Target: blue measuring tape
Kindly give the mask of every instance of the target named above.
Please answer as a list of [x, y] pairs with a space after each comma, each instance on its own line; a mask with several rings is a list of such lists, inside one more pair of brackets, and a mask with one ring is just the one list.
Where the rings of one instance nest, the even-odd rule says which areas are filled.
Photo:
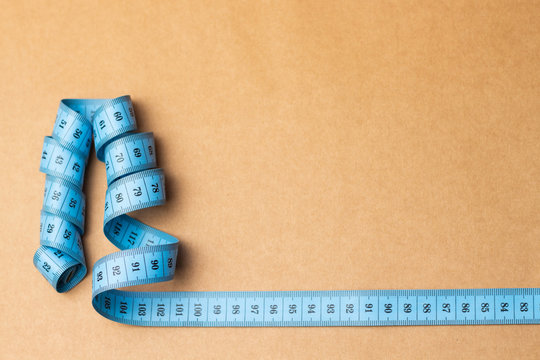
[[280, 291], [260, 292], [138, 292], [122, 291], [118, 288], [170, 280], [174, 275], [179, 244], [176, 238], [128, 216], [130, 212], [162, 204], [166, 201], [164, 174], [157, 166], [153, 133], [136, 133], [136, 122], [130, 96], [107, 100], [61, 100], [52, 136], [45, 138], [39, 170], [47, 174], [40, 228], [40, 246], [34, 256], [34, 265], [58, 292], [65, 292], [80, 282], [87, 272], [81, 240], [84, 231], [85, 197], [82, 191], [85, 169], [93, 137], [97, 158], [105, 163], [108, 187], [106, 194], [103, 231], [108, 239], [122, 251], [110, 254], [98, 260], [93, 267], [92, 303], [96, 311], [108, 319], [125, 324], [148, 326], [214, 327], [339, 326], [440, 325], [503, 324], [540, 324], [540, 288], [425, 290]]

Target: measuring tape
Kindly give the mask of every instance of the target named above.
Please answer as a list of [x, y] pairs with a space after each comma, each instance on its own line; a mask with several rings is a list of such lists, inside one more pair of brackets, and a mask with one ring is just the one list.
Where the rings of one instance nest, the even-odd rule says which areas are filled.
[[178, 239], [126, 215], [131, 212], [163, 204], [166, 200], [163, 170], [157, 167], [153, 133], [135, 133], [136, 122], [130, 96], [105, 100], [61, 100], [52, 136], [45, 138], [40, 166], [46, 177], [40, 228], [40, 247], [34, 255], [34, 265], [59, 293], [67, 291], [80, 282], [87, 272], [81, 240], [84, 231], [85, 197], [82, 190], [85, 169], [93, 137], [97, 158], [105, 163], [108, 188], [106, 194], [103, 231], [106, 237], [122, 251], [107, 255], [95, 262], [92, 273], [92, 303], [96, 311], [107, 318], [120, 323], [144, 326], [218, 327], [336, 326], [437, 325], [505, 324], [540, 324], [540, 288], [494, 289], [414, 290], [288, 291], [252, 292], [140, 292], [122, 291], [118, 288], [170, 280], [174, 275], [178, 250]]

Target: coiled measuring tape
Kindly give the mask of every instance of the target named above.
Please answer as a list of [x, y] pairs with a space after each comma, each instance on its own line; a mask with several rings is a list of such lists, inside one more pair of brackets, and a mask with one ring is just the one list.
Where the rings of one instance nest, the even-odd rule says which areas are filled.
[[84, 231], [85, 199], [82, 189], [85, 168], [93, 136], [97, 158], [105, 163], [108, 188], [106, 194], [103, 231], [108, 239], [122, 251], [110, 254], [97, 261], [93, 268], [92, 304], [98, 313], [116, 322], [144, 326], [234, 327], [287, 326], [367, 326], [408, 325], [534, 324], [540, 324], [540, 288], [425, 290], [280, 291], [256, 292], [138, 292], [122, 291], [118, 288], [170, 280], [174, 275], [178, 250], [178, 239], [128, 216], [130, 212], [163, 204], [165, 200], [165, 184], [163, 171], [157, 167], [154, 139], [152, 133], [136, 133], [136, 122], [130, 96], [107, 100], [61, 100], [52, 136], [45, 138], [39, 170], [47, 174], [40, 229], [40, 247], [33, 258], [35, 266], [59, 293], [69, 290], [85, 277], [86, 268], [81, 239]]

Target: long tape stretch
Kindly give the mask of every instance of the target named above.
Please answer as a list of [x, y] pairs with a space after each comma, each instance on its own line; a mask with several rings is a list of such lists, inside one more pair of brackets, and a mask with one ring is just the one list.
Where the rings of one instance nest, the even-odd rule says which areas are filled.
[[136, 133], [136, 122], [130, 96], [108, 100], [61, 100], [52, 136], [45, 138], [39, 170], [46, 174], [45, 189], [40, 228], [40, 246], [34, 256], [34, 265], [58, 292], [66, 292], [83, 279], [87, 271], [81, 240], [84, 231], [85, 197], [82, 191], [85, 170], [93, 138], [97, 158], [105, 163], [108, 187], [106, 194], [103, 231], [108, 239], [122, 251], [110, 254], [97, 261], [93, 268], [92, 304], [97, 312], [109, 319], [122, 323], [145, 326], [190, 326], [194, 327], [241, 326], [353, 326], [495, 324], [540, 324], [540, 288], [500, 289], [408, 290], [294, 291], [253, 292], [135, 292], [116, 290], [124, 287], [170, 280], [174, 277], [178, 248], [178, 239], [129, 217], [127, 213], [165, 203], [165, 185], [163, 171], [157, 167], [155, 147], [152, 133]]

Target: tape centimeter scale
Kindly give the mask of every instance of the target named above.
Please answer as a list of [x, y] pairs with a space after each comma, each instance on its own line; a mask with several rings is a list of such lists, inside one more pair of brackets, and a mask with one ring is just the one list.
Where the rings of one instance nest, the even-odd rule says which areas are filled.
[[103, 100], [69, 99], [61, 101], [51, 137], [45, 137], [39, 170], [46, 174], [44, 198], [40, 223], [40, 246], [34, 256], [34, 265], [58, 292], [65, 292], [80, 282], [87, 272], [81, 239], [84, 232], [85, 197], [82, 191], [85, 170], [93, 138], [98, 159], [105, 162], [108, 186], [106, 197], [103, 229], [106, 237], [122, 251], [110, 254], [98, 260], [93, 267], [92, 303], [96, 311], [107, 318], [122, 323], [145, 326], [184, 326], [203, 327], [226, 326], [364, 326], [409, 325], [506, 324], [540, 324], [540, 288], [425, 290], [280, 291], [230, 292], [134, 292], [117, 290], [124, 287], [170, 280], [174, 277], [178, 248], [178, 239], [129, 217], [127, 213], [165, 203], [165, 187], [163, 171], [157, 167], [155, 147], [152, 133], [136, 133], [136, 121], [130, 97], [124, 96], [114, 99]]

